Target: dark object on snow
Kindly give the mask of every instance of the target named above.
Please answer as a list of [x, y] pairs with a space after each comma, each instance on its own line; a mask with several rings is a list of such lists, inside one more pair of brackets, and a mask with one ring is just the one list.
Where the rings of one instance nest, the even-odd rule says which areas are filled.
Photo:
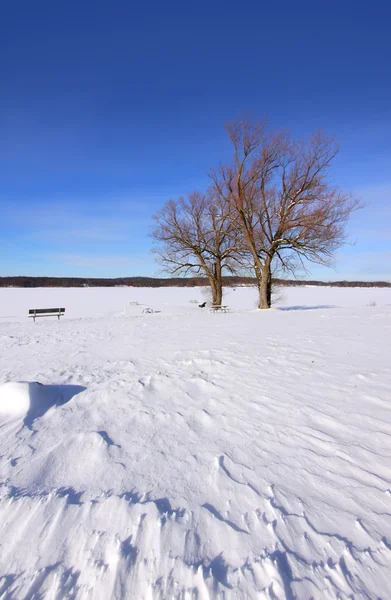
[[204, 302], [198, 306], [201, 308], [204, 308], [206, 306], [207, 302]]
[[29, 309], [29, 317], [33, 317], [35, 323], [35, 321], [36, 317], [57, 316], [59, 321], [60, 320], [60, 316], [64, 315], [65, 311], [65, 308], [52, 308], [48, 309]]

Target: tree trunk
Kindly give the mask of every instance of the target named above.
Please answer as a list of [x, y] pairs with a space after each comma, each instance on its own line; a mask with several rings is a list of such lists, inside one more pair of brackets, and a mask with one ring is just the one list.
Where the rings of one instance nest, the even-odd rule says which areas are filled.
[[254, 267], [256, 282], [258, 290], [258, 308], [263, 308], [261, 304], [262, 292], [262, 269], [260, 265], [256, 264]]
[[221, 305], [222, 303], [222, 287], [221, 282], [216, 281], [214, 286], [212, 289], [212, 301], [213, 305]]
[[222, 303], [223, 290], [222, 275], [222, 271], [221, 264], [220, 260], [217, 260], [215, 264], [216, 289], [216, 304], [221, 305]]
[[267, 309], [271, 307], [271, 292], [272, 288], [271, 273], [271, 260], [268, 256], [265, 261], [265, 263], [262, 269], [260, 286], [259, 287], [259, 309]]
[[220, 262], [216, 261], [214, 265], [214, 274], [213, 272], [214, 277], [210, 279], [211, 288], [212, 292], [212, 305], [221, 305], [222, 303], [223, 288], [222, 279], [222, 271]]

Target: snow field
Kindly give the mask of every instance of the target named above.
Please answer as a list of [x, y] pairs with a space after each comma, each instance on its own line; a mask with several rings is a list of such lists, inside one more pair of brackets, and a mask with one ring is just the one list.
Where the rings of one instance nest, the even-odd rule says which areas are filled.
[[[67, 316], [59, 322], [49, 318], [32, 323], [26, 316], [31, 290], [0, 290], [0, 316], [15, 314], [14, 320], [0, 318], [0, 598], [261, 598], [274, 599], [389, 598], [391, 572], [391, 366], [390, 362], [391, 290], [286, 289], [283, 308], [339, 305], [335, 308], [254, 311], [254, 291], [238, 287], [226, 300], [234, 312], [215, 316], [188, 302], [203, 299], [198, 290], [116, 290], [99, 290], [60, 290]], [[151, 305], [162, 312], [146, 316], [130, 300]], [[58, 290], [34, 290], [41, 305], [43, 296], [52, 304]]]
[[[60, 307], [65, 303], [66, 313], [61, 319], [99, 316], [103, 317], [124, 312], [131, 317], [141, 314], [142, 306], [150, 306], [167, 314], [187, 313], [191, 311], [199, 313], [197, 304], [209, 298], [206, 288], [138, 288], [116, 287], [113, 288], [0, 288], [0, 323], [20, 321], [26, 323], [29, 308]], [[282, 288], [278, 291], [276, 307], [305, 307], [334, 306], [339, 307], [378, 306], [391, 305], [391, 288], [326, 288], [309, 286], [297, 288]], [[234, 310], [252, 310], [257, 308], [257, 294], [255, 289], [245, 287], [225, 288], [224, 302]], [[192, 300], [198, 302], [193, 304]]]

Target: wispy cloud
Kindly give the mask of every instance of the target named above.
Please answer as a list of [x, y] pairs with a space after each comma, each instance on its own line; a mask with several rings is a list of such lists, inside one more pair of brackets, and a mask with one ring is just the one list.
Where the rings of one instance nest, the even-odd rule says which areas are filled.
[[146, 255], [130, 258], [129, 256], [121, 255], [99, 255], [71, 253], [61, 253], [57, 254], [52, 254], [47, 257], [61, 264], [62, 263], [78, 267], [93, 268], [91, 269], [101, 268], [105, 269], [110, 268], [119, 268], [140, 267], [150, 262]]
[[74, 200], [58, 199], [51, 201], [14, 202], [1, 199], [0, 208], [4, 219], [14, 227], [20, 226], [42, 231], [53, 229], [65, 229], [92, 236], [95, 231], [100, 238], [106, 232], [116, 229], [121, 230], [133, 225], [148, 224], [151, 220], [151, 210], [146, 202], [127, 199], [110, 198], [105, 200], [99, 199], [95, 200], [87, 199], [79, 201]]
[[36, 229], [28, 231], [27, 237], [32, 240], [37, 240], [65, 244], [71, 241], [79, 242], [86, 241], [106, 242], [124, 240], [129, 238], [129, 231], [123, 222], [115, 223], [106, 221], [103, 223], [96, 220], [88, 221], [82, 224], [72, 224], [68, 222], [64, 226], [54, 223], [42, 228], [42, 225]]
[[356, 188], [353, 192], [363, 200], [365, 207], [368, 211], [375, 210], [377, 214], [382, 214], [391, 216], [391, 182], [384, 182], [380, 184]]
[[384, 224], [385, 229], [377, 228], [371, 227], [373, 228], [354, 228], [354, 236], [357, 241], [370, 241], [368, 240], [384, 241], [391, 240], [391, 230]]
[[135, 206], [124, 198], [102, 199], [95, 201], [50, 201], [14, 203], [0, 198], [0, 242], [5, 256], [10, 247], [17, 248], [17, 259], [12, 268], [14, 272], [33, 272], [37, 274], [95, 276], [118, 276], [150, 273], [154, 271], [154, 260], [149, 255], [151, 241], [148, 236], [152, 226], [151, 209], [146, 202], [137, 202]]
[[346, 276], [349, 278], [360, 279], [378, 279], [391, 280], [391, 249], [382, 251], [360, 251], [353, 253], [349, 253], [342, 251], [338, 254], [336, 272], [342, 276]]

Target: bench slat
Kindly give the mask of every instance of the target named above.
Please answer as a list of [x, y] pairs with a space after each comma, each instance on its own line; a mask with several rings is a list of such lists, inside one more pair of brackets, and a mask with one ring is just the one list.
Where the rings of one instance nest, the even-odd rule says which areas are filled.
[[65, 308], [49, 308], [47, 309], [29, 309], [29, 314], [41, 314], [54, 313], [65, 312]]
[[64, 316], [64, 313], [50, 313], [46, 314], [41, 314], [29, 315], [29, 318], [33, 318], [34, 320], [37, 318], [43, 318], [49, 316], [49, 317], [52, 316], [57, 317]]

